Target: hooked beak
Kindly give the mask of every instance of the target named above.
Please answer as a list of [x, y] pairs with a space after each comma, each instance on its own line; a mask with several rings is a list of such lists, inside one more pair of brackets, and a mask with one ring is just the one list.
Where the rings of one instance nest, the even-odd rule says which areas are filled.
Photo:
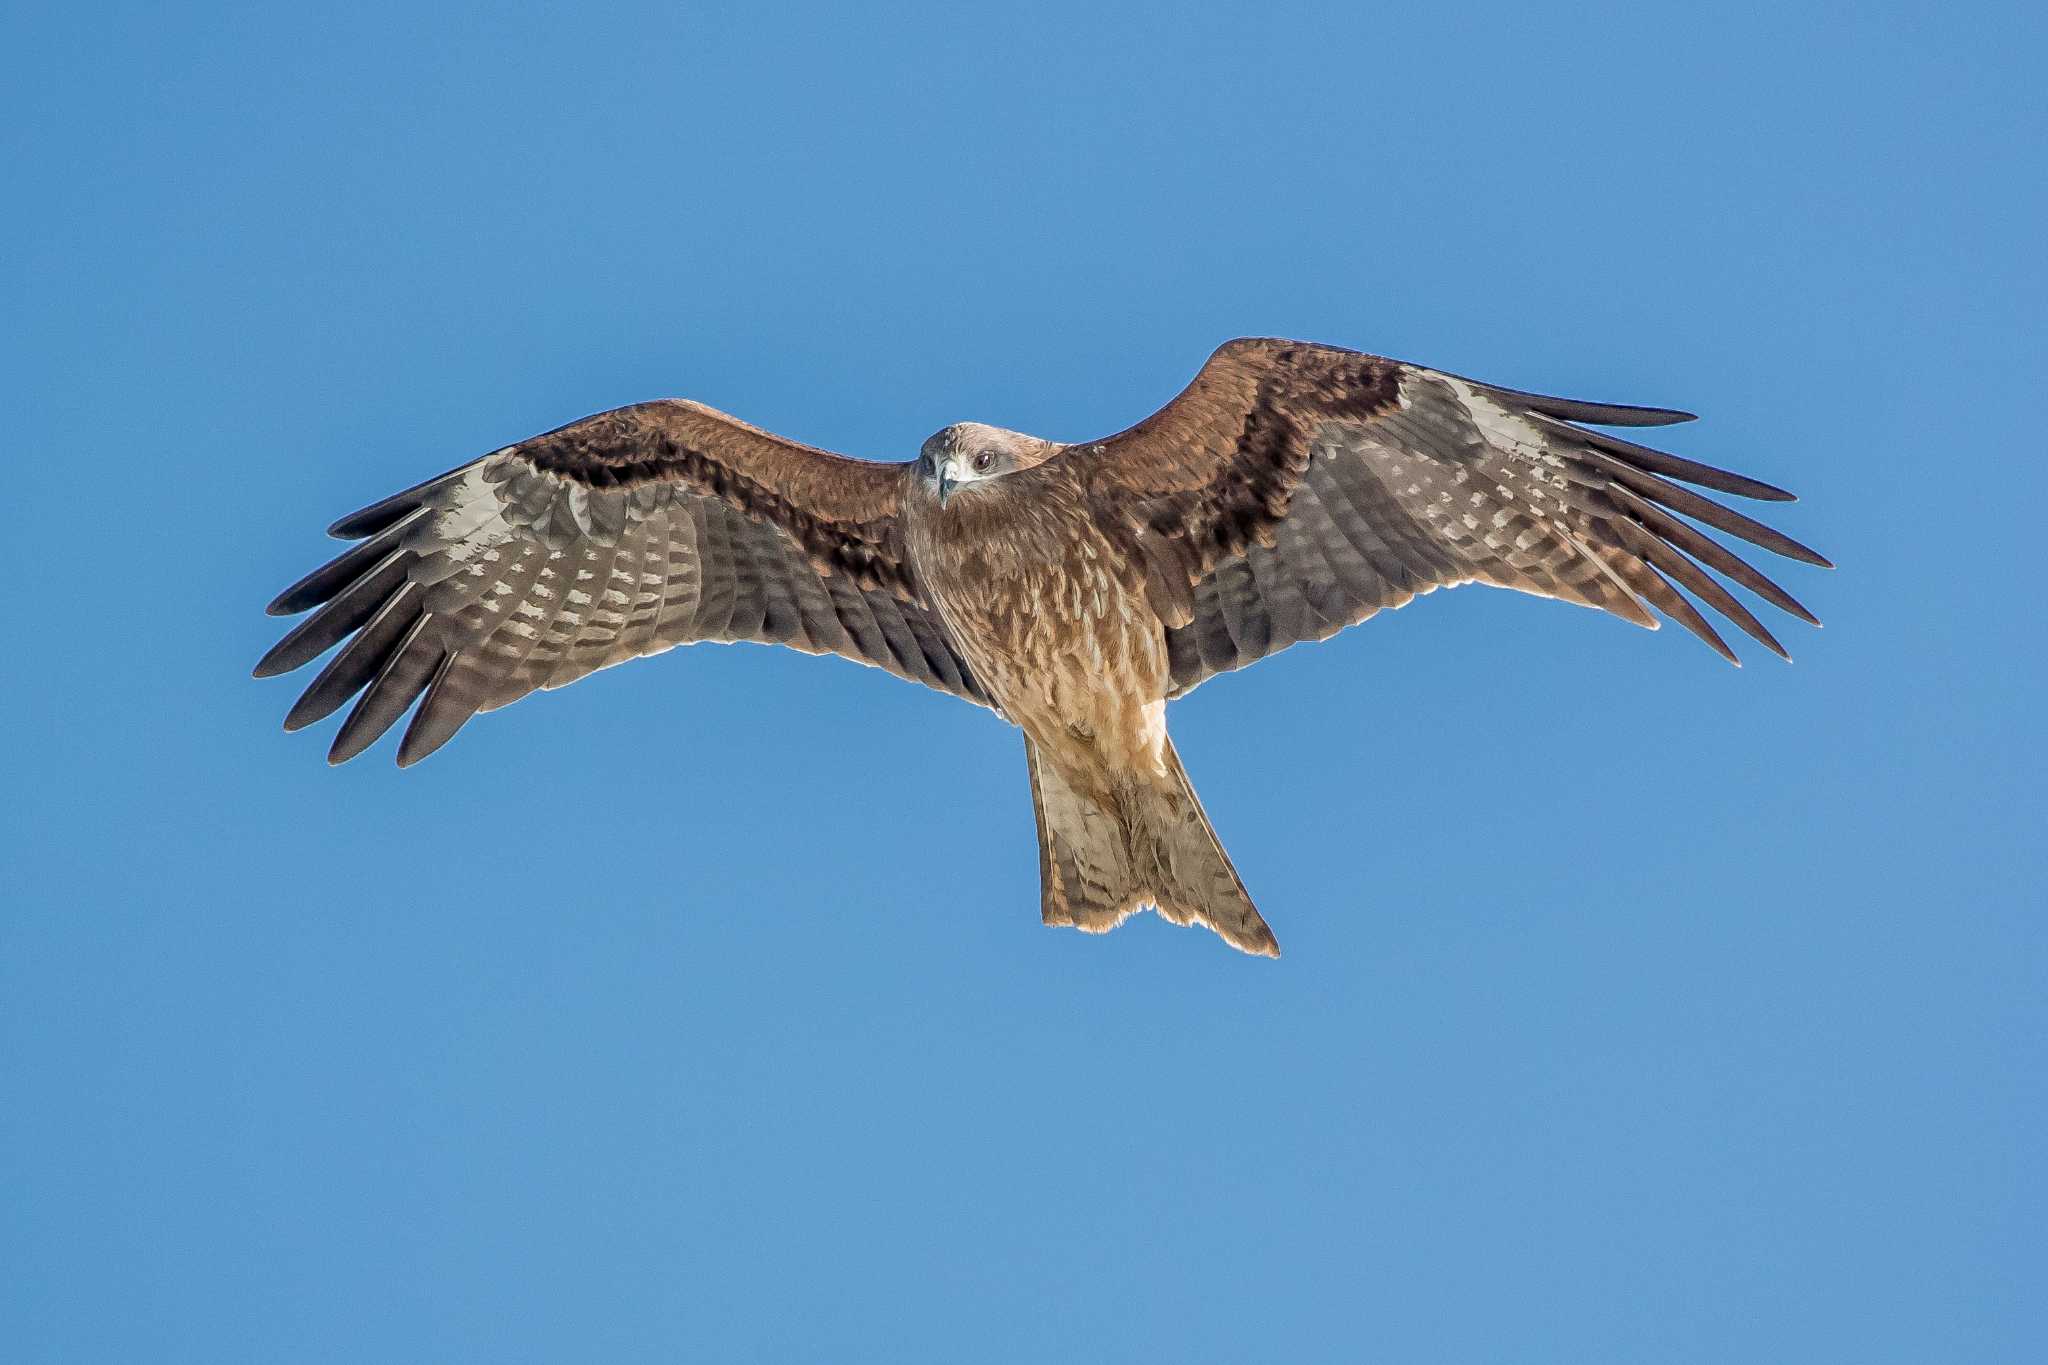
[[958, 486], [958, 481], [950, 477], [950, 462], [940, 462], [935, 471], [935, 486], [937, 501], [943, 509], [953, 489]]

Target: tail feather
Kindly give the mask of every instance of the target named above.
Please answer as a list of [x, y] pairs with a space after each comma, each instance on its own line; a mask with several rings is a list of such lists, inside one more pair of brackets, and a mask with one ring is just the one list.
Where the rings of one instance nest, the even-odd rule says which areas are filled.
[[1173, 786], [1166, 790], [1134, 780], [1104, 798], [1080, 789], [1046, 761], [1027, 738], [1027, 756], [1039, 836], [1043, 921], [1104, 933], [1149, 904], [1173, 924], [1204, 924], [1243, 952], [1278, 957], [1277, 941], [1251, 900], [1215, 834], [1169, 741], [1167, 755]]

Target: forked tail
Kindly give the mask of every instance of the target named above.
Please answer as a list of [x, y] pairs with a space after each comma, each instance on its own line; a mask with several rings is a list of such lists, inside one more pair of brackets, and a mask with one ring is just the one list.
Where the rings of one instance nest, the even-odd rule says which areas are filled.
[[1027, 737], [1026, 745], [1039, 838], [1044, 922], [1101, 934], [1149, 904], [1173, 924], [1205, 924], [1242, 952], [1278, 957], [1278, 942], [1252, 902], [1216, 836], [1169, 741], [1165, 752], [1172, 786], [1166, 790], [1134, 779], [1100, 799], [1071, 784]]

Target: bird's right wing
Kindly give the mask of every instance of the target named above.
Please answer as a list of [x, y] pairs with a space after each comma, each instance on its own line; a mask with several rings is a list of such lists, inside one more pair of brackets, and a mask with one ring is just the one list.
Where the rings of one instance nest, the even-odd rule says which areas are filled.
[[698, 641], [756, 641], [845, 656], [984, 705], [986, 700], [917, 587], [902, 551], [897, 517], [904, 466], [855, 460], [789, 442], [696, 403], [662, 400], [600, 414], [498, 451], [340, 520], [330, 534], [362, 542], [286, 590], [269, 607], [273, 615], [319, 610], [285, 636], [255, 668], [258, 677], [291, 671], [346, 641], [289, 712], [287, 730], [309, 725], [363, 694], [333, 742], [330, 762], [357, 756], [425, 693], [398, 752], [401, 766], [432, 753], [472, 716], [631, 658]]

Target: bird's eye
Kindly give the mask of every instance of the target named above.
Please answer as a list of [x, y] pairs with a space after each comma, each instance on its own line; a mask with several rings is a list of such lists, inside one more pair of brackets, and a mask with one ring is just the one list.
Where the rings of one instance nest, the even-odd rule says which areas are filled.
[[994, 458], [992, 452], [984, 450], [973, 456], [972, 467], [977, 473], [985, 473], [991, 467]]

